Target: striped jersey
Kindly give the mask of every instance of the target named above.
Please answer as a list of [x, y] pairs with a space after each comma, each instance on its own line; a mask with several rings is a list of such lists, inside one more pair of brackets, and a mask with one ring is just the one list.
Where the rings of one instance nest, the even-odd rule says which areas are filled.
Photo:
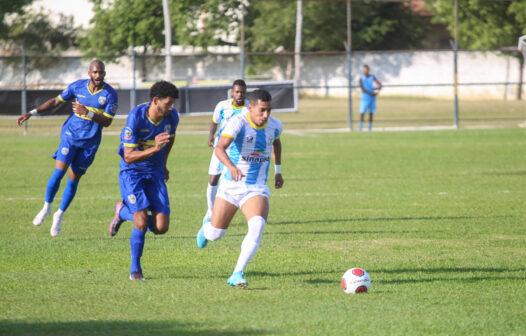
[[219, 130], [213, 146], [217, 145], [218, 140], [221, 135], [224, 128], [227, 122], [233, 117], [239, 114], [248, 112], [248, 105], [249, 103], [246, 99], [244, 105], [240, 107], [233, 106], [233, 99], [228, 99], [219, 102], [216, 106], [213, 115], [212, 120], [215, 124], [219, 124]]
[[179, 122], [179, 115], [173, 107], [171, 114], [155, 124], [149, 117], [147, 113], [151, 101], [137, 106], [128, 114], [126, 125], [121, 133], [121, 144], [118, 152], [121, 157], [120, 170], [134, 170], [142, 172], [157, 172], [164, 175], [165, 160], [166, 150], [166, 146], [149, 158], [143, 161], [132, 163], [127, 163], [124, 159], [124, 147], [130, 147], [140, 151], [153, 147], [155, 144], [155, 137], [159, 134], [165, 132], [169, 133], [172, 138], [175, 137], [175, 133]]
[[[116, 91], [108, 84], [104, 83], [102, 88], [95, 92], [91, 92], [88, 86], [90, 79], [82, 79], [71, 84], [61, 93], [56, 97], [63, 102], [75, 99], [76, 101], [85, 106], [87, 110], [100, 114], [113, 119], [117, 109], [118, 99]], [[75, 113], [71, 113], [62, 126], [61, 137], [65, 136], [75, 140], [82, 141], [92, 140], [100, 142], [103, 127], [86, 116]]]
[[[375, 76], [371, 74], [367, 77], [366, 77], [362, 74], [361, 76], [360, 74], [361, 81], [364, 88], [365, 89], [371, 92], [374, 92], [374, 84]], [[362, 100], [372, 100], [376, 98], [376, 96], [374, 96], [362, 91]]]
[[233, 181], [229, 169], [223, 165], [222, 178], [222, 183], [241, 183], [245, 185], [265, 185], [267, 180], [274, 140], [278, 139], [282, 132], [282, 123], [271, 115], [265, 124], [259, 127], [253, 124], [250, 119], [250, 112], [247, 113], [239, 115], [233, 118], [228, 122], [223, 131], [222, 136], [231, 137], [233, 141], [226, 151], [229, 158], [236, 167], [241, 170], [245, 177], [240, 181]]

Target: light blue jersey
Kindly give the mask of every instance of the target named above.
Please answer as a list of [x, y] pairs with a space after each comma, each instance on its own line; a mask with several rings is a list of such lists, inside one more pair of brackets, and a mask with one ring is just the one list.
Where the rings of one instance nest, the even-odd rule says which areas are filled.
[[271, 116], [263, 126], [259, 127], [253, 124], [250, 120], [250, 112], [238, 115], [230, 120], [224, 128], [222, 135], [232, 138], [233, 142], [226, 150], [229, 158], [245, 176], [242, 180], [237, 182], [233, 180], [229, 170], [226, 166], [223, 167], [221, 183], [234, 184], [240, 183], [246, 185], [265, 185], [267, 180], [273, 144], [274, 141], [279, 138], [282, 132], [282, 122]]
[[217, 145], [218, 140], [221, 135], [224, 128], [228, 121], [233, 117], [239, 114], [248, 112], [248, 108], [249, 102], [245, 100], [245, 104], [241, 107], [237, 107], [233, 105], [233, 99], [229, 99], [218, 102], [214, 111], [212, 120], [215, 124], [219, 124], [219, 130], [213, 146]]
[[[360, 78], [364, 89], [370, 92], [374, 92], [374, 85], [375, 77], [374, 75], [370, 75], [366, 78], [363, 74], [359, 76], [361, 77]], [[361, 101], [368, 101], [375, 100], [377, 96], [374, 96], [362, 91]]]

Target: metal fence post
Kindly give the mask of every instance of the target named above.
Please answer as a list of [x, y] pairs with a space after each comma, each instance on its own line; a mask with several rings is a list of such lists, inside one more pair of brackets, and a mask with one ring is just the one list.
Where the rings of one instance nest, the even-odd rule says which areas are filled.
[[[27, 110], [27, 106], [26, 93], [27, 90], [26, 83], [27, 67], [25, 50], [24, 46], [21, 46], [22, 61], [23, 73], [23, 86], [21, 94], [21, 115], [25, 114]], [[24, 135], [28, 135], [28, 122], [27, 120], [24, 124]]]
[[132, 85], [132, 89], [130, 93], [130, 109], [133, 109], [136, 105], [136, 58], [135, 47], [133, 43], [131, 46], [132, 67], [132, 79], [133, 83]]

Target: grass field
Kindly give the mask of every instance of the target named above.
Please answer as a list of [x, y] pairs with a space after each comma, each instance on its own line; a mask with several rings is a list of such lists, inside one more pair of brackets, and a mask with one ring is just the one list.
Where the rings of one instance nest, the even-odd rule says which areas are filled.
[[[282, 136], [284, 189], [271, 191], [271, 212], [260, 250], [247, 268], [248, 290], [227, 287], [226, 280], [234, 267], [247, 226], [241, 215], [236, 216], [226, 237], [199, 251], [194, 242], [206, 206], [205, 193], [210, 152], [203, 134], [179, 134], [169, 161], [172, 178], [168, 184], [172, 205], [171, 230], [164, 236], [147, 235], [143, 264], [146, 282], [128, 281], [130, 224], [126, 222], [116, 237], [108, 237], [107, 227], [119, 198], [117, 136], [106, 134], [94, 164], [82, 180], [77, 195], [65, 216], [60, 237], [49, 236], [50, 218], [39, 228], [30, 223], [42, 205], [45, 187], [53, 166], [50, 156], [60, 141], [57, 135], [16, 136], [19, 130], [0, 133], [0, 212], [2, 216], [0, 223], [0, 335], [119, 335], [140, 334], [163, 335], [351, 335], [526, 335], [526, 133], [525, 129], [463, 130], [432, 132], [316, 133], [286, 133]], [[358, 266], [367, 270], [373, 281], [369, 294], [345, 295], [339, 281], [346, 269]], [[63, 180], [54, 209], [65, 185]], [[54, 126], [44, 132], [56, 132]]]

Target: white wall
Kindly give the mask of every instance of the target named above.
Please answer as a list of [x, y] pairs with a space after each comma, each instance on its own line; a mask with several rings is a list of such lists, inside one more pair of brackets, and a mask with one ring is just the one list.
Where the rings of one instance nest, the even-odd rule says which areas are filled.
[[[452, 97], [453, 90], [452, 86], [436, 86], [392, 87], [388, 85], [449, 84], [453, 84], [453, 55], [451, 51], [421, 51], [417, 52], [358, 52], [353, 55], [353, 85], [358, 85], [358, 76], [364, 63], [369, 65], [373, 74], [386, 86], [382, 91], [382, 95], [419, 95], [435, 97]], [[472, 52], [462, 51], [458, 56], [459, 83], [492, 83], [519, 82], [519, 63], [517, 58], [494, 52]], [[223, 56], [219, 55], [201, 55], [197, 56], [173, 56], [174, 80], [180, 80], [195, 77], [200, 81], [213, 80], [233, 80], [240, 77], [240, 64], [238, 55]], [[28, 88], [61, 88], [79, 78], [86, 78], [89, 62], [78, 57], [69, 57], [49, 60], [37, 66], [31, 66], [27, 79]], [[303, 55], [300, 85], [313, 86], [347, 86], [347, 64], [345, 55]], [[516, 94], [516, 85], [475, 85], [477, 86], [459, 86], [459, 92], [462, 98], [503, 98], [507, 92], [507, 98], [512, 99]], [[117, 87], [129, 89], [132, 85], [131, 61], [129, 57], [121, 57], [118, 63], [107, 62], [107, 81]], [[143, 67], [142, 59], [137, 59], [137, 86], [145, 85], [162, 77], [164, 70], [164, 57], [147, 57]], [[0, 88], [20, 88], [22, 84], [22, 72], [19, 59], [0, 58]], [[280, 80], [292, 78], [291, 56], [280, 56], [276, 58], [274, 66], [263, 74], [264, 79]], [[344, 96], [348, 93], [346, 88], [313, 88], [301, 90], [304, 94]], [[249, 57], [246, 66], [250, 65]]]

